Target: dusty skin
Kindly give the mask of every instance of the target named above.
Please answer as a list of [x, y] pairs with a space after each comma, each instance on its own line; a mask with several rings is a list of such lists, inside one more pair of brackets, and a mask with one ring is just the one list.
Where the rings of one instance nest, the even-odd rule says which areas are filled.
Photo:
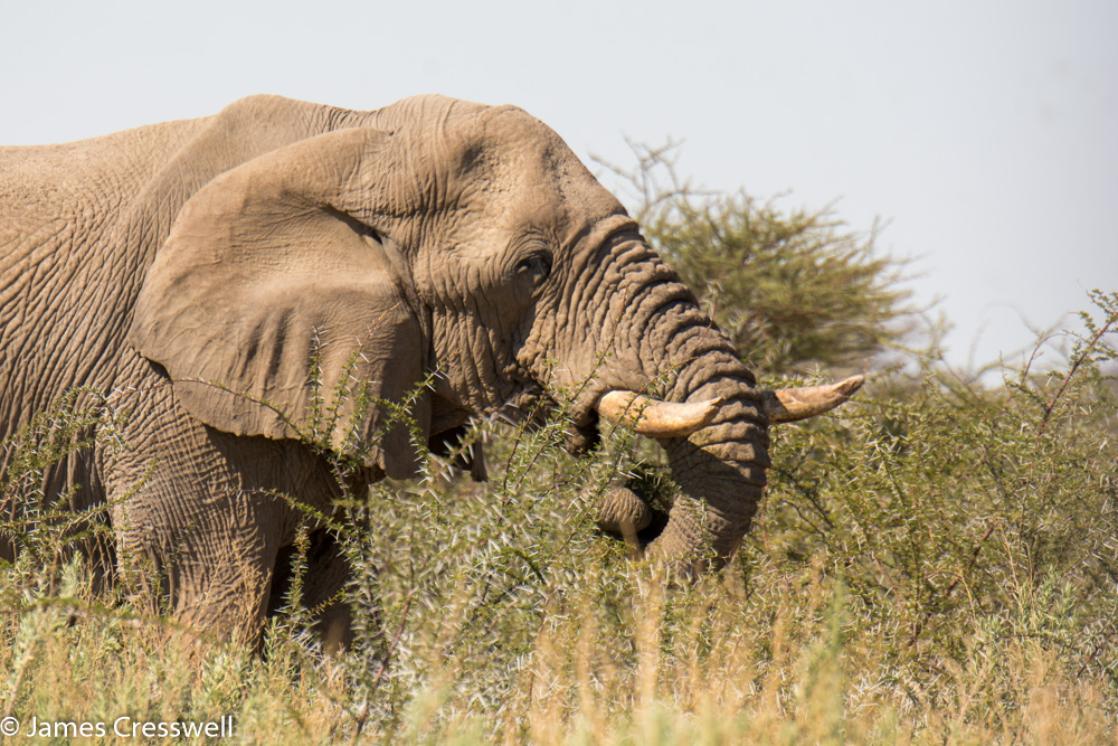
[[[257, 639], [276, 590], [277, 564], [295, 537], [296, 509], [274, 495], [285, 494], [325, 511], [342, 489], [326, 459], [306, 443], [306, 424], [331, 411], [324, 443], [361, 461], [360, 481], [412, 475], [419, 457], [388, 405], [413, 394], [411, 413], [434, 448], [456, 437], [471, 416], [537, 398], [578, 392], [572, 407], [578, 426], [591, 431], [601, 413], [660, 440], [683, 495], [645, 554], [694, 572], [724, 562], [747, 531], [765, 481], [768, 422], [816, 414], [843, 401], [858, 384], [791, 392], [762, 392], [728, 341], [701, 311], [692, 294], [646, 244], [637, 226], [552, 130], [521, 110], [425, 95], [366, 113], [266, 96], [240, 100], [213, 117], [148, 126], [74, 144], [0, 149], [0, 438], [9, 438], [77, 386], [123, 413], [112, 436], [65, 459], [48, 478], [48, 493], [69, 495], [78, 508], [108, 502], [120, 571], [140, 567], [181, 621], [249, 641]], [[317, 607], [332, 598], [348, 577], [343, 559], [324, 532], [315, 536], [304, 602]], [[334, 604], [321, 613], [332, 641], [348, 640], [348, 609]], [[640, 506], [603, 509], [604, 522], [640, 523]], [[8, 468], [11, 450], [0, 452], [0, 471]]]

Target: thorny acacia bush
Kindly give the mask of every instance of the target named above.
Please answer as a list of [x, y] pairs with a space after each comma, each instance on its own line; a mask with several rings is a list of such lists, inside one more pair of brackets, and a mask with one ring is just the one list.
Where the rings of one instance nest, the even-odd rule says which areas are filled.
[[[657, 449], [624, 432], [605, 432], [602, 447], [582, 459], [568, 455], [562, 406], [534, 428], [483, 420], [469, 436], [486, 444], [491, 480], [475, 484], [438, 456], [429, 457], [418, 481], [378, 483], [325, 516], [307, 508], [299, 544], [305, 554], [310, 529], [325, 524], [340, 538], [356, 570], [348, 594], [358, 622], [354, 648], [339, 659], [323, 659], [301, 598], [299, 552], [287, 607], [268, 623], [264, 654], [199, 636], [138, 604], [127, 582], [94, 593], [94, 574], [74, 545], [109, 541], [102, 505], [77, 514], [44, 500], [43, 477], [62, 456], [88, 445], [93, 429], [108, 448], [121, 413], [89, 392], [77, 392], [7, 446], [13, 467], [0, 492], [0, 533], [21, 549], [14, 563], [0, 565], [0, 717], [109, 722], [121, 715], [152, 720], [235, 718], [238, 741], [265, 743], [332, 743], [342, 740], [577, 743], [872, 742], [1104, 742], [1118, 738], [1118, 408], [1113, 381], [1118, 295], [1095, 292], [1085, 334], [1051, 370], [1005, 370], [999, 387], [959, 378], [930, 355], [915, 357], [908, 369], [886, 369], [836, 415], [774, 430], [770, 486], [746, 543], [724, 571], [691, 587], [669, 586], [626, 547], [593, 529], [595, 497], [613, 481], [627, 479], [653, 501], [669, 501], [673, 490]], [[836, 328], [808, 339], [822, 317], [783, 329], [791, 341], [767, 345], [765, 333], [753, 338], [776, 369], [793, 374], [808, 364], [845, 364], [896, 340], [900, 296], [879, 283], [888, 265], [865, 265], [877, 298], [858, 319], [867, 335]], [[307, 442], [321, 445], [338, 412], [323, 409], [306, 424]], [[390, 405], [395, 421], [407, 421], [407, 402]], [[741, 266], [718, 270], [730, 289]], [[377, 404], [357, 387], [358, 412]], [[728, 305], [721, 306], [727, 328], [737, 329]]]
[[834, 418], [776, 430], [772, 482], [748, 542], [723, 574], [666, 593], [653, 570], [631, 560], [624, 545], [596, 534], [592, 527], [593, 493], [619, 474], [656, 472], [655, 453], [625, 434], [613, 433], [591, 458], [573, 459], [559, 446], [565, 435], [560, 416], [535, 431], [485, 422], [473, 433], [490, 441], [491, 481], [479, 484], [455, 476], [447, 461], [432, 456], [419, 482], [379, 483], [331, 519], [358, 569], [350, 593], [362, 623], [354, 650], [336, 662], [320, 658], [306, 613], [289, 610], [270, 622], [265, 655], [191, 635], [167, 620], [139, 613], [119, 591], [93, 595], [89, 571], [65, 546], [86, 536], [63, 512], [37, 505], [38, 473], [90, 424], [90, 412], [59, 412], [26, 437], [42, 447], [21, 451], [23, 474], [4, 484], [5, 499], [33, 508], [2, 526], [23, 550], [16, 562], [0, 568], [2, 708], [18, 716], [53, 720], [198, 719], [234, 713], [240, 739], [252, 742], [329, 742], [354, 736], [411, 740], [657, 741], [984, 741], [1020, 737], [1070, 742], [1112, 739], [1118, 703], [1118, 495], [1114, 437], [1118, 404], [1104, 370], [1117, 359], [1118, 295], [1094, 295], [1101, 308], [1062, 369], [1008, 372], [1003, 386], [987, 390], [926, 368], [916, 386], [889, 373]]

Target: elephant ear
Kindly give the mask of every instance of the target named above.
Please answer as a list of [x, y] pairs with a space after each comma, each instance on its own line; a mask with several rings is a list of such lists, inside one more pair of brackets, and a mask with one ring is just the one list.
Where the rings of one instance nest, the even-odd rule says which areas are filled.
[[135, 308], [129, 340], [142, 355], [166, 369], [180, 404], [203, 423], [227, 433], [282, 439], [308, 439], [344, 453], [359, 455], [366, 466], [377, 466], [391, 477], [413, 474], [418, 460], [399, 404], [410, 401], [413, 418], [425, 431], [429, 424], [428, 398], [418, 394], [424, 376], [426, 343], [417, 311], [410, 302], [408, 267], [391, 241], [370, 225], [400, 188], [385, 181], [384, 172], [394, 161], [392, 134], [364, 128], [331, 132], [267, 153], [212, 180], [185, 204], [147, 274]]

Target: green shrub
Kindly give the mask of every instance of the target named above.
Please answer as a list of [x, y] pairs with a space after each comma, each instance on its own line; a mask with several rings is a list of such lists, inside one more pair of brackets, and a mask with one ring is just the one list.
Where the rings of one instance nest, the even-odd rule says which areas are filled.
[[910, 293], [900, 287], [905, 262], [877, 255], [878, 224], [865, 233], [855, 232], [828, 208], [782, 210], [777, 201], [759, 201], [745, 193], [727, 194], [703, 192], [682, 181], [675, 172], [676, 143], [657, 148], [630, 143], [637, 162], [630, 170], [598, 160], [619, 183], [648, 240], [673, 265], [716, 322], [729, 335], [749, 366], [766, 375], [812, 372], [822, 367], [864, 369], [886, 350], [897, 349], [915, 328], [915, 311], [907, 303]]

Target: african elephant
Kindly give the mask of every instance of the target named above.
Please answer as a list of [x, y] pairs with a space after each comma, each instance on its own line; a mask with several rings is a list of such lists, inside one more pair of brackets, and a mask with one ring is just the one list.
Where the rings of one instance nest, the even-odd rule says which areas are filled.
[[[284, 493], [325, 511], [344, 488], [322, 449], [309, 446], [300, 424], [331, 411], [321, 436], [330, 449], [360, 456], [359, 482], [414, 475], [420, 458], [405, 426], [391, 418], [389, 403], [407, 399], [424, 436], [434, 445], [461, 431], [469, 418], [523, 399], [572, 392], [575, 425], [590, 432], [604, 416], [660, 440], [682, 495], [645, 554], [684, 570], [701, 571], [725, 561], [746, 533], [765, 483], [768, 422], [819, 413], [846, 398], [858, 382], [812, 390], [765, 392], [676, 275], [647, 244], [634, 221], [553, 131], [518, 108], [485, 106], [437, 96], [413, 97], [374, 111], [359, 112], [262, 95], [238, 101], [215, 116], [150, 126], [72, 144], [0, 149], [0, 438], [8, 438], [75, 386], [102, 397], [128, 416], [115, 425], [112, 448], [100, 441], [67, 457], [46, 481], [81, 505], [108, 504], [118, 563], [153, 562], [163, 594], [180, 620], [248, 640], [257, 640], [299, 520], [299, 510], [274, 496]], [[331, 599], [347, 578], [345, 562], [326, 535], [319, 535], [305, 583], [311, 605]], [[349, 611], [337, 604], [323, 612], [345, 641]], [[645, 395], [656, 382], [661, 398]]]

